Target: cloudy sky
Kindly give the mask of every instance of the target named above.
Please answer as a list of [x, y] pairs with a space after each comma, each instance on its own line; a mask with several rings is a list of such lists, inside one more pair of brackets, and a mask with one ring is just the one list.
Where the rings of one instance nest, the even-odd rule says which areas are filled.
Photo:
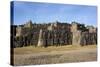
[[11, 19], [13, 19], [14, 24], [23, 24], [30, 20], [32, 20], [33, 24], [34, 22], [39, 23], [45, 23], [57, 21], [57, 20], [61, 22], [66, 22], [71, 23], [73, 21], [80, 22], [78, 23], [83, 23], [87, 25], [92, 25], [97, 26], [97, 7], [95, 6], [77, 5], [67, 4], [61, 4], [47, 3], [43, 3], [31, 2], [15, 1], [14, 0], [13, 5], [11, 2], [11, 8], [13, 8], [13, 11], [11, 13]]

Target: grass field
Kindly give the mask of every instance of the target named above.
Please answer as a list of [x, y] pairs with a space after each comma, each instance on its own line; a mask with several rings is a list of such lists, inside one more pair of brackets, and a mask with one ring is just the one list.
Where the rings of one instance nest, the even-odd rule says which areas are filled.
[[75, 46], [70, 45], [66, 46], [61, 46], [57, 47], [55, 46], [51, 46], [46, 48], [40, 47], [33, 47], [31, 46], [19, 48], [14, 48], [14, 65], [31, 65], [46, 64], [51, 64], [62, 63], [77, 62], [93, 61], [96, 61], [97, 59], [97, 46], [95, 45], [91, 45], [80, 47], [82, 46]]

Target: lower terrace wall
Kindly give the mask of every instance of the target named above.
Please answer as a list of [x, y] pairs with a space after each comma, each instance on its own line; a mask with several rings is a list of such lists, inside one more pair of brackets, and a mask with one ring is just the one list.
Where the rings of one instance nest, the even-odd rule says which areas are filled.
[[90, 45], [97, 44], [97, 33], [92, 33], [86, 32], [82, 32], [81, 36], [81, 40], [80, 44], [83, 46], [84, 45]]
[[[67, 45], [72, 44], [72, 33], [71, 32], [63, 31], [65, 30], [61, 31], [55, 31], [57, 30], [53, 31], [49, 31], [45, 30], [44, 32], [43, 30], [43, 38], [45, 42], [45, 46], [56, 46]], [[18, 47], [29, 46], [30, 45], [37, 46], [38, 42], [39, 34], [39, 32], [36, 32], [32, 33], [26, 36], [14, 37], [13, 39], [13, 43], [14, 47]]]
[[[44, 47], [51, 46], [59, 46], [66, 45], [70, 45], [74, 43], [77, 43], [73, 41], [73, 38], [75, 34], [76, 36], [76, 33], [69, 32], [64, 30], [58, 30], [60, 31], [55, 30], [53, 31], [43, 30], [43, 38], [45, 43]], [[33, 46], [37, 46], [38, 42], [39, 34], [39, 32], [33, 32], [27, 35], [27, 36], [13, 37], [13, 47], [20, 47], [32, 45]], [[78, 38], [80, 42], [78, 43], [83, 46], [86, 45], [98, 44], [97, 43], [97, 33], [82, 32], [81, 31], [80, 38], [78, 36], [74, 38], [76, 41], [77, 39]]]

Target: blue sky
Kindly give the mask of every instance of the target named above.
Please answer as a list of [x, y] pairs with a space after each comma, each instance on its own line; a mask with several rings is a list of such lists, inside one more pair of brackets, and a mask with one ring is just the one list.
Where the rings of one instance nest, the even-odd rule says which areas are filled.
[[18, 1], [14, 1], [14, 7], [13, 5], [14, 10], [13, 15], [14, 13], [13, 20], [14, 20], [13, 23], [18, 25], [19, 24], [23, 24], [30, 20], [32, 20], [33, 24], [34, 22], [39, 23], [45, 23], [58, 21], [63, 22], [72, 23], [70, 22], [74, 21], [88, 25], [92, 25], [97, 26], [97, 7], [95, 6], [91, 6], [77, 5], [65, 4], [61, 4], [45, 3], [29, 2]]

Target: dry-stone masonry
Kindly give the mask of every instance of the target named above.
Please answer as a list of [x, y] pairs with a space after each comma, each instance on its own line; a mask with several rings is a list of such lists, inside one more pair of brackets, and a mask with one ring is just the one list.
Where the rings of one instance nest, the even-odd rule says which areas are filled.
[[83, 24], [81, 24], [76, 22], [72, 22], [71, 24], [64, 22], [58, 22], [58, 21], [46, 24], [40, 24], [32, 23], [31, 19], [30, 21], [24, 24], [20, 25], [12, 25], [11, 28], [11, 40], [12, 42], [11, 46], [14, 47], [22, 47], [31, 45], [34, 46], [42, 46], [40, 47], [44, 46], [42, 47], [52, 46], [56, 46], [71, 45], [82, 45], [80, 46], [88, 45], [97, 44], [97, 28], [92, 26], [86, 26]]

